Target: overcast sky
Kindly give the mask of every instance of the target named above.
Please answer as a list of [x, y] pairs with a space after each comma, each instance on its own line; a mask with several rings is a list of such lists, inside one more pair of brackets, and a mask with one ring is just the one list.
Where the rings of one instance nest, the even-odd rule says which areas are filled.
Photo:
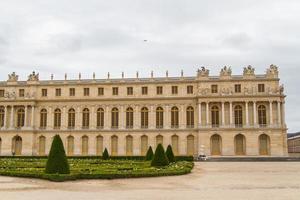
[[126, 77], [133, 77], [136, 71], [140, 71], [140, 76], [149, 77], [152, 69], [156, 76], [163, 76], [168, 69], [170, 76], [180, 75], [180, 69], [184, 70], [185, 75], [196, 75], [197, 68], [201, 66], [207, 66], [213, 75], [218, 75], [220, 68], [226, 65], [232, 66], [233, 74], [241, 74], [244, 67], [250, 64], [256, 68], [256, 73], [264, 73], [269, 64], [275, 64], [280, 67], [281, 82], [285, 85], [285, 91], [287, 95], [286, 108], [286, 115], [289, 132], [300, 131], [300, 101], [298, 96], [300, 83], [300, 1], [296, 0], [281, 1], [271, 0], [238, 0], [234, 1], [200, 0], [147, 0], [126, 1], [122, 0], [47, 0], [39, 1], [28, 0], [24, 1], [0, 0], [0, 80], [7, 80], [7, 74], [15, 70], [23, 81], [32, 70], [39, 72], [42, 79], [49, 79], [52, 72], [55, 79], [62, 79], [67, 71], [69, 78], [77, 78], [80, 71], [83, 78], [91, 78], [94, 71], [97, 78], [104, 78], [109, 70], [112, 77], [120, 77], [123, 70]]

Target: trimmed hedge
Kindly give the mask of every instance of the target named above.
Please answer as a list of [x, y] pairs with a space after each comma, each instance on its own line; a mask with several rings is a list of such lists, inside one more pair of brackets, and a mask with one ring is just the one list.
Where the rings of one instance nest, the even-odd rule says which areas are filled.
[[148, 161], [152, 160], [154, 155], [153, 152], [152, 148], [150, 145], [149, 147], [146, 154], [145, 160]]
[[169, 161], [166, 155], [163, 147], [162, 144], [158, 144], [157, 148], [156, 148], [154, 156], [152, 162], [151, 161], [151, 166], [161, 167], [162, 166], [167, 166], [169, 163]]
[[59, 135], [55, 135], [52, 143], [46, 166], [45, 172], [48, 174], [68, 174], [70, 173], [68, 161], [66, 157], [66, 156], [63, 144], [61, 139]]
[[166, 155], [170, 163], [177, 161], [175, 159], [175, 158], [171, 145], [168, 145], [166, 152]]

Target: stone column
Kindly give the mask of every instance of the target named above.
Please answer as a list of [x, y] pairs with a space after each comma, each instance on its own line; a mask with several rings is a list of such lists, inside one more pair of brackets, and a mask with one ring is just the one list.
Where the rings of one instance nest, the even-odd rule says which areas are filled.
[[8, 114], [7, 116], [8, 110], [6, 105], [5, 108], [4, 121], [3, 128], [6, 128], [7, 126], [7, 118]]
[[201, 108], [202, 110], [201, 103], [200, 101], [198, 104], [198, 128], [201, 128], [202, 123], [201, 125], [202, 121], [202, 115], [201, 117], [202, 113], [201, 110], [202, 112]]
[[169, 120], [170, 118], [169, 105], [166, 105], [165, 108], [164, 117], [163, 115], [164, 119], [163, 128], [167, 128], [166, 129], [170, 128], [170, 126], [171, 120]]
[[277, 103], [277, 109], [278, 121], [278, 125], [280, 128], [282, 124], [281, 117], [281, 103], [279, 100]]
[[25, 111], [24, 116], [24, 126], [26, 129], [27, 125], [27, 119], [28, 111], [28, 107], [29, 106], [25, 105], [24, 110]]
[[139, 107], [137, 104], [134, 108], [133, 121], [133, 129], [139, 129], [140, 120], [139, 117], [140, 116], [139, 113]]
[[61, 121], [62, 119], [61, 129], [66, 129], [67, 127], [67, 119], [66, 121], [67, 117], [66, 106], [64, 106], [62, 112], [62, 116]]
[[285, 118], [285, 101], [283, 101], [282, 104], [282, 114], [281, 112], [282, 120], [282, 124], [285, 128], [286, 125]]
[[10, 123], [10, 128], [13, 129], [14, 127], [14, 107], [12, 104], [11, 109], [11, 114], [10, 118], [11, 116]]
[[149, 123], [148, 121], [150, 129], [155, 129], [156, 116], [155, 113], [154, 109], [154, 105], [151, 105], [150, 108], [150, 112], [148, 118], [149, 116]]
[[234, 126], [233, 125], [233, 107], [232, 109], [233, 105], [232, 107], [232, 102], [228, 102], [230, 103], [229, 114], [230, 112], [230, 127]]
[[245, 102], [246, 116], [246, 127], [249, 127], [249, 112], [248, 101]]
[[253, 108], [254, 122], [254, 127], [257, 127], [257, 112], [256, 103], [254, 100], [253, 104]]
[[126, 127], [126, 109], [124, 109], [124, 105], [120, 105], [119, 110], [119, 125], [118, 123], [119, 127], [117, 128], [121, 129], [125, 129]]
[[210, 126], [209, 125], [209, 102], [206, 102], [206, 127]]
[[179, 126], [182, 130], [183, 129], [187, 126], [185, 126], [186, 124], [186, 117], [185, 106], [183, 105], [180, 106], [179, 117]]
[[53, 125], [52, 120], [53, 120], [52, 113], [52, 107], [49, 107], [48, 111], [49, 109], [49, 115], [47, 117], [47, 129], [53, 129]]
[[104, 129], [110, 129], [111, 126], [110, 121], [111, 121], [110, 118], [109, 111], [110, 113], [110, 108], [108, 105], [105, 107], [105, 111], [104, 124]]
[[79, 129], [81, 129], [82, 125], [82, 121], [79, 119], [81, 119], [80, 115], [81, 115], [80, 109], [81, 109], [79, 105], [77, 108], [75, 119], [76, 117], [75, 122], [76, 127], [74, 128]]
[[90, 128], [92, 129], [96, 129], [96, 124], [97, 116], [95, 112], [95, 107], [93, 104], [91, 108], [90, 121]]
[[32, 108], [31, 112], [32, 110], [31, 117], [31, 126], [33, 130], [35, 126], [34, 123], [34, 117], [35, 111], [34, 113], [35, 109], [35, 108], [32, 104]]
[[222, 125], [224, 128], [225, 122], [225, 107], [224, 109], [225, 105], [224, 107], [224, 102], [221, 102], [222, 108], [221, 107], [222, 111], [221, 110], [222, 114]]
[[270, 117], [269, 115], [270, 121], [270, 125], [272, 128], [273, 124], [273, 110], [272, 103], [274, 102], [270, 101], [269, 104], [269, 113]]

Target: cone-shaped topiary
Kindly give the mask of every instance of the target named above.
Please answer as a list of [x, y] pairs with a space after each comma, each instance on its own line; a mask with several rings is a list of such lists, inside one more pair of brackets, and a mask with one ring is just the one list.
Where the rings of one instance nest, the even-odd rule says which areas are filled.
[[102, 155], [102, 159], [104, 160], [108, 160], [109, 159], [109, 155], [106, 147]]
[[166, 155], [170, 163], [173, 162], [177, 161], [175, 159], [175, 158], [171, 145], [168, 145], [166, 152]]
[[162, 144], [158, 144], [158, 145], [155, 151], [154, 157], [151, 163], [151, 166], [158, 166], [156, 167], [163, 166], [167, 166], [169, 163], [168, 159], [166, 155], [163, 147]]
[[68, 174], [70, 173], [68, 161], [66, 156], [63, 144], [61, 139], [59, 135], [55, 135], [53, 140], [48, 158], [46, 165], [46, 169], [45, 172], [49, 174], [55, 174], [53, 173], [64, 174]]
[[145, 160], [148, 161], [152, 160], [154, 155], [153, 152], [151, 145], [148, 149], [147, 153], [146, 154]]

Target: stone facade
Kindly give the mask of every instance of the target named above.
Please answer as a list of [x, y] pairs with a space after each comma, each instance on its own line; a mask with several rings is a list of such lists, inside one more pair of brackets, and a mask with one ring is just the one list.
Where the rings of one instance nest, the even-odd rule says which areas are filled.
[[15, 73], [10, 74], [7, 81], [0, 82], [0, 155], [44, 155], [48, 153], [51, 145], [52, 137], [58, 133], [62, 138], [68, 155], [100, 155], [106, 146], [110, 154], [117, 155], [143, 155], [149, 146], [155, 147], [159, 142], [166, 146], [171, 143], [176, 155], [201, 155], [199, 154], [222, 156], [287, 156], [285, 113], [285, 96], [283, 92], [283, 86], [279, 86], [278, 70], [277, 66], [272, 65], [267, 69], [266, 74], [256, 75], [253, 67], [249, 66], [244, 68], [243, 75], [232, 75], [231, 67], [224, 67], [220, 72], [220, 76], [209, 76], [209, 70], [203, 67], [197, 71], [196, 77], [185, 77], [182, 72], [180, 77], [169, 77], [167, 72], [165, 77], [155, 77], [152, 72], [150, 78], [140, 78], [137, 72], [136, 78], [124, 78], [124, 73], [120, 79], [111, 79], [109, 73], [106, 79], [96, 79], [94, 73], [92, 79], [82, 79], [80, 74], [78, 80], [68, 80], [65, 74], [65, 80], [54, 80], [52, 75], [50, 80], [39, 80], [39, 74], [31, 73], [26, 81], [20, 81]]

